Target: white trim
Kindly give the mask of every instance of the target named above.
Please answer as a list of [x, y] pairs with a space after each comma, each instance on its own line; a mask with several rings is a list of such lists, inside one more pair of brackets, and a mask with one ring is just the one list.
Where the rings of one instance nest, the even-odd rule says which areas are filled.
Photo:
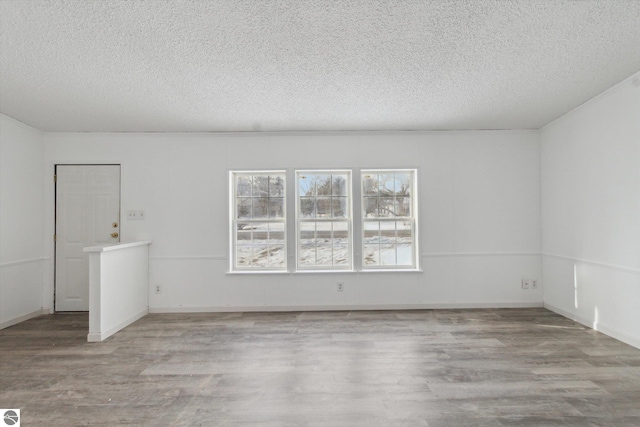
[[412, 268], [397, 268], [393, 269], [385, 268], [380, 268], [376, 269], [370, 268], [361, 270], [357, 272], [366, 274], [373, 273], [424, 273], [424, 270], [420, 269]]
[[291, 275], [292, 273], [288, 271], [282, 270], [268, 270], [243, 270], [227, 271], [224, 275], [259, 275], [263, 274], [272, 275]]
[[[444, 252], [440, 253], [421, 253], [419, 257], [426, 258], [451, 257], [473, 257], [496, 256], [538, 256], [545, 255], [538, 252], [462, 252], [458, 253], [450, 252]], [[148, 258], [152, 260], [201, 260], [206, 261], [210, 260], [221, 261], [227, 261], [229, 257], [222, 255], [193, 255], [177, 256], [155, 256]], [[361, 254], [354, 254], [357, 256]], [[415, 269], [410, 271], [416, 271]]]
[[[462, 252], [458, 253], [450, 252], [445, 252], [441, 253], [421, 253], [419, 257], [426, 258], [451, 257], [472, 257], [495, 256], [541, 256], [541, 252]], [[221, 255], [187, 255], [185, 256], [155, 256], [148, 258], [152, 260], [201, 260], [206, 261], [210, 260], [221, 261], [227, 261], [229, 257]], [[336, 270], [343, 272], [348, 270]], [[403, 271], [402, 269], [398, 269], [398, 271]], [[421, 271], [413, 269], [412, 271]], [[354, 255], [358, 256], [361, 254], [356, 254]], [[366, 270], [358, 270], [361, 272]]]
[[342, 274], [357, 274], [361, 272], [353, 269], [337, 270], [339, 269], [330, 269], [328, 268], [323, 270], [319, 269], [297, 270], [290, 273], [293, 275], [298, 275], [303, 274], [301, 275], [312, 274], [325, 274], [329, 273]]
[[301, 275], [312, 274], [325, 274], [329, 273], [340, 274], [358, 274], [381, 273], [423, 273], [423, 270], [413, 268], [395, 269], [389, 269], [382, 268], [378, 269], [354, 270], [303, 270], [295, 271], [291, 272], [292, 275], [296, 275], [303, 274]]
[[39, 258], [25, 259], [21, 260], [8, 262], [1, 264], [0, 263], [0, 268], [10, 267], [39, 262], [41, 262], [51, 259], [47, 257], [41, 257]]
[[220, 306], [198, 307], [149, 307], [149, 313], [183, 313], [216, 312], [274, 312], [345, 311], [396, 310], [420, 310], [443, 309], [480, 309], [503, 308], [540, 308], [544, 306], [542, 301], [535, 302], [507, 302], [485, 303], [449, 303], [415, 304], [374, 304], [352, 305], [318, 305], [266, 306]]
[[124, 243], [119, 243], [88, 247], [84, 248], [83, 252], [97, 253], [102, 252], [106, 252], [124, 249], [140, 246], [150, 245], [153, 241], [147, 240], [148, 241], [143, 241]]
[[429, 258], [446, 257], [473, 257], [496, 256], [539, 256], [542, 254], [539, 252], [462, 252], [456, 253], [450, 252], [452, 253], [422, 253], [421, 257]]
[[39, 316], [49, 314], [48, 309], [41, 308], [41, 309], [34, 311], [30, 313], [19, 316], [15, 318], [0, 322], [0, 329], [4, 329], [22, 322]]
[[[545, 255], [538, 252], [462, 252], [458, 253], [450, 252], [445, 252], [441, 253], [421, 253], [419, 257], [426, 258], [453, 257], [474, 257], [497, 256], [538, 256]], [[222, 255], [188, 255], [182, 256], [177, 255], [173, 256], [155, 256], [149, 257], [150, 261], [167, 261], [171, 260], [180, 261], [190, 260], [213, 261], [227, 261], [229, 257]], [[286, 273], [293, 273], [289, 271], [280, 271]], [[421, 270], [412, 269], [411, 271], [421, 271]], [[358, 270], [360, 272], [371, 270]], [[343, 272], [348, 270], [336, 270]], [[50, 258], [43, 258], [43, 260], [47, 260]], [[396, 271], [403, 271], [401, 268]], [[354, 255], [358, 256], [361, 254], [356, 254]]]
[[554, 119], [539, 128], [539, 132], [554, 126], [562, 119], [569, 117], [586, 107], [590, 106], [591, 104], [600, 100], [614, 93], [632, 83], [637, 79], [640, 79], [640, 71], [629, 76], [613, 86], [612, 86], [569, 111]]
[[140, 319], [149, 313], [149, 309], [145, 309], [137, 314], [113, 327], [108, 330], [101, 333], [99, 332], [90, 332], [87, 336], [87, 342], [99, 342], [104, 340], [110, 336]]
[[622, 271], [629, 273], [636, 274], [640, 274], [640, 269], [627, 267], [618, 265], [600, 262], [585, 259], [575, 258], [567, 256], [557, 254], [547, 253], [542, 253], [543, 256], [554, 258], [567, 260], [573, 262], [577, 262], [589, 264], [598, 266], [610, 269]]
[[640, 339], [631, 336], [604, 325], [600, 322], [596, 323], [594, 319], [588, 319], [552, 305], [544, 302], [544, 308], [563, 316], [599, 332], [637, 348], [640, 349]]
[[208, 261], [227, 261], [229, 257], [225, 256], [156, 256], [152, 257], [148, 257], [150, 261], [167, 261], [171, 260], [176, 261], [187, 261], [191, 260]]

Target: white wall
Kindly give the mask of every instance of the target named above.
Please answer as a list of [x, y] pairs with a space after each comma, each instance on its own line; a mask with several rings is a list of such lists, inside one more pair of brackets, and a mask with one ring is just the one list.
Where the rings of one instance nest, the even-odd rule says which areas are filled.
[[126, 244], [107, 245], [85, 248], [84, 252], [89, 252], [90, 273], [89, 332], [87, 338], [89, 342], [101, 341], [141, 318], [148, 313], [149, 289], [149, 241]]
[[[429, 132], [294, 134], [45, 134], [45, 164], [51, 174], [55, 163], [120, 163], [122, 167], [122, 212], [132, 209], [146, 210], [146, 221], [127, 221], [123, 214], [121, 230], [123, 241], [153, 239], [150, 256], [150, 278], [152, 287], [161, 284], [162, 294], [150, 293], [150, 311], [270, 309], [424, 306], [441, 307], [542, 305], [542, 290], [520, 290], [521, 277], [541, 279], [540, 250], [540, 166], [538, 132], [483, 131], [479, 132]], [[260, 275], [228, 275], [228, 235], [227, 178], [229, 169], [298, 168], [335, 168], [340, 167], [419, 167], [422, 273], [392, 273]], [[53, 229], [53, 183], [46, 186], [47, 232]], [[335, 287], [338, 280], [345, 282], [345, 292], [338, 293]], [[48, 256], [52, 253], [53, 244], [46, 248]]]
[[555, 121], [541, 130], [543, 260], [545, 305], [554, 310], [636, 346], [640, 347], [640, 72], [579, 108]]
[[43, 226], [44, 222], [43, 207], [44, 198], [42, 161], [43, 157], [42, 134], [38, 131], [6, 116], [0, 114], [0, 328], [6, 327], [42, 312], [42, 299], [43, 271], [51, 265], [43, 256]]

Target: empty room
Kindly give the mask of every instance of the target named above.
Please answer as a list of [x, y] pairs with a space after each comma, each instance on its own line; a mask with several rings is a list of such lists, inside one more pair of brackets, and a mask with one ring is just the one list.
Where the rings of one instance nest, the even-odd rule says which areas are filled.
[[0, 425], [293, 426], [640, 426], [640, 0], [436, 0], [410, 1], [0, 0]]

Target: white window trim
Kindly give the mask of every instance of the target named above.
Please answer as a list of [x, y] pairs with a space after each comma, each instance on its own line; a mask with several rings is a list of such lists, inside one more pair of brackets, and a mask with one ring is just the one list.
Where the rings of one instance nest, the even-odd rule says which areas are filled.
[[[333, 273], [382, 273], [423, 272], [420, 268], [419, 231], [418, 168], [357, 168], [313, 168], [305, 169], [283, 168], [263, 170], [228, 170], [229, 220], [229, 269], [227, 274], [299, 274], [316, 273], [320, 274]], [[348, 201], [347, 208], [349, 215], [347, 220], [349, 237], [348, 242], [348, 255], [350, 259], [350, 265], [340, 266], [300, 266], [300, 225], [301, 221], [299, 197], [299, 173], [346, 174], [350, 177], [347, 187]], [[397, 172], [412, 172], [412, 189], [411, 212], [413, 242], [412, 265], [399, 266], [389, 265], [364, 266], [364, 235], [366, 218], [363, 211], [364, 193], [362, 176], [366, 173], [394, 173]], [[236, 266], [237, 232], [235, 224], [239, 221], [236, 217], [236, 176], [241, 175], [268, 175], [270, 174], [281, 174], [285, 176], [284, 195], [284, 218], [280, 220], [252, 220], [256, 222], [279, 222], [284, 224], [284, 267], [250, 267]], [[396, 221], [398, 218], [371, 218], [370, 221]], [[320, 221], [336, 222], [332, 219], [308, 219], [309, 222]], [[290, 185], [293, 179], [295, 185]], [[294, 212], [293, 218], [289, 212]]]
[[[419, 215], [418, 208], [418, 189], [417, 185], [418, 179], [418, 169], [402, 168], [395, 169], [387, 168], [381, 169], [373, 168], [359, 169], [360, 184], [359, 186], [360, 214], [360, 240], [359, 245], [361, 253], [360, 254], [361, 272], [389, 272], [412, 271], [420, 271], [420, 258], [419, 245], [418, 222]], [[383, 174], [386, 173], [412, 173], [411, 186], [411, 217], [386, 217], [366, 218], [364, 214], [364, 200], [365, 196], [363, 187], [364, 183], [363, 176], [366, 174]], [[405, 219], [411, 220], [412, 245], [412, 265], [365, 265], [365, 250], [364, 246], [365, 240], [365, 222], [393, 222]]]
[[[295, 245], [296, 249], [295, 258], [296, 273], [309, 272], [355, 272], [353, 251], [354, 243], [353, 214], [353, 169], [296, 169], [294, 174], [295, 180], [295, 195], [294, 199], [295, 207]], [[347, 206], [348, 215], [346, 219], [320, 219], [316, 218], [310, 219], [302, 218], [300, 211], [300, 197], [299, 178], [301, 174], [344, 174], [348, 175], [347, 194], [348, 201]], [[348, 246], [347, 251], [349, 258], [349, 263], [344, 266], [320, 266], [316, 265], [312, 266], [304, 266], [300, 265], [300, 257], [301, 251], [300, 244], [301, 222], [326, 222], [330, 223], [339, 222], [346, 222], [348, 233]]]
[[[282, 169], [276, 170], [229, 170], [229, 246], [230, 250], [229, 263], [229, 273], [248, 273], [252, 274], [261, 273], [290, 273], [288, 267], [287, 208], [288, 203], [287, 184], [288, 178], [286, 170]], [[237, 222], [282, 223], [284, 232], [284, 267], [247, 266], [237, 266]], [[241, 220], [237, 218], [237, 196], [236, 192], [237, 186], [237, 177], [242, 176], [267, 176], [276, 174], [283, 175], [285, 178], [283, 196], [284, 200], [283, 207], [283, 211], [284, 215], [282, 219], [243, 219]]]

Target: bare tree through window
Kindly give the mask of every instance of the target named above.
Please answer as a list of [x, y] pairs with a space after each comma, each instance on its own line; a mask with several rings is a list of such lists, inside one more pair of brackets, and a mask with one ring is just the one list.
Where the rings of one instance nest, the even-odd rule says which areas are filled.
[[285, 172], [246, 173], [232, 172], [234, 208], [232, 226], [234, 230], [234, 238], [233, 269], [263, 269], [286, 270], [286, 259], [285, 176]]
[[361, 172], [362, 187], [363, 263], [363, 268], [392, 267], [415, 267], [416, 263], [414, 228], [414, 179], [415, 171], [411, 170], [385, 171], [368, 170]]
[[340, 269], [351, 268], [351, 252], [350, 177], [349, 171], [298, 171], [297, 175], [298, 189], [298, 267], [304, 269]]

